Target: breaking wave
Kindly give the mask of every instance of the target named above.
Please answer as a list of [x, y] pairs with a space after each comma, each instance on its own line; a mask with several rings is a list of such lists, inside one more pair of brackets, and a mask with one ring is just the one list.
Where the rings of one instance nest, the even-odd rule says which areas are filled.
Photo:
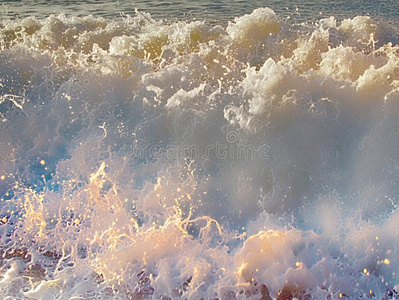
[[231, 22], [226, 27], [210, 25], [203, 21], [169, 23], [155, 20], [146, 12], [113, 20], [90, 16], [82, 18], [59, 15], [40, 20], [32, 18], [0, 23], [0, 195], [0, 292], [5, 299], [322, 299], [397, 298], [399, 266], [399, 212], [397, 208], [399, 191], [399, 35], [397, 29], [364, 16], [338, 21], [332, 17], [313, 24], [293, 24], [281, 18], [268, 8], [260, 8]]

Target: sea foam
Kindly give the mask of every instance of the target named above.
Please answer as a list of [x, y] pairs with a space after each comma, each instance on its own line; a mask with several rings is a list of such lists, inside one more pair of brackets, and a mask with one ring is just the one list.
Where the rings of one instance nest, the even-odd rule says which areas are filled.
[[82, 18], [59, 15], [40, 20], [32, 18], [0, 23], [0, 177], [1, 204], [0, 209], [0, 293], [4, 299], [218, 299], [392, 299], [398, 296], [398, 196], [399, 37], [397, 29], [365, 16], [342, 20], [324, 19], [315, 24], [295, 24], [281, 18], [268, 8], [258, 8], [251, 14], [237, 18], [225, 27], [209, 25], [205, 21], [175, 22], [157, 21], [145, 12], [115, 20], [90, 16]]

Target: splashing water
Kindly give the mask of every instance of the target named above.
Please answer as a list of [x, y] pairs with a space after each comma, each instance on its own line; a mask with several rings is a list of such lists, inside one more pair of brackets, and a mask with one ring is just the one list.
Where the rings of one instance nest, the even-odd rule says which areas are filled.
[[398, 228], [399, 130], [399, 35], [396, 29], [365, 16], [337, 21], [332, 17], [311, 25], [289, 23], [267, 8], [259, 8], [228, 23], [226, 27], [209, 25], [202, 21], [168, 23], [154, 20], [146, 12], [112, 21], [99, 17], [79, 17], [53, 16], [40, 20], [31, 17], [14, 21], [3, 21], [0, 27], [0, 154], [0, 254], [0, 294], [6, 299], [356, 299], [364, 298], [397, 299], [399, 269]]

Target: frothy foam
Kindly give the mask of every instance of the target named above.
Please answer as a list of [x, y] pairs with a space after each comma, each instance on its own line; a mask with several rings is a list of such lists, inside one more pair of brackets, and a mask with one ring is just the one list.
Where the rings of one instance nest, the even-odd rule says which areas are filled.
[[398, 250], [395, 242], [398, 238], [398, 162], [399, 66], [397, 30], [364, 16], [338, 21], [333, 18], [325, 19], [314, 25], [294, 25], [280, 18], [269, 8], [260, 8], [229, 23], [227, 27], [208, 25], [202, 21], [169, 23], [156, 21], [144, 13], [114, 21], [93, 17], [52, 16], [42, 20], [28, 18], [18, 21], [4, 21], [0, 26], [0, 104], [1, 128], [0, 191], [2, 198], [0, 212], [1, 262], [0, 293], [7, 299], [216, 299], [319, 299], [362, 298], [391, 299], [397, 296]]

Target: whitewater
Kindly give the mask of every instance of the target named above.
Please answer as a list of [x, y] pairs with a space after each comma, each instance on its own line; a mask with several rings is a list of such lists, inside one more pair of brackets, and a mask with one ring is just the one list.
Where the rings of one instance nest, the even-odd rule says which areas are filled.
[[399, 30], [393, 25], [366, 15], [339, 19], [321, 16], [317, 22], [295, 22], [267, 8], [258, 8], [249, 13], [231, 19], [225, 24], [215, 24], [202, 20], [160, 20], [143, 11], [117, 17], [52, 15], [44, 18], [29, 17], [1, 20], [0, 27], [0, 296], [4, 299], [399, 299]]

